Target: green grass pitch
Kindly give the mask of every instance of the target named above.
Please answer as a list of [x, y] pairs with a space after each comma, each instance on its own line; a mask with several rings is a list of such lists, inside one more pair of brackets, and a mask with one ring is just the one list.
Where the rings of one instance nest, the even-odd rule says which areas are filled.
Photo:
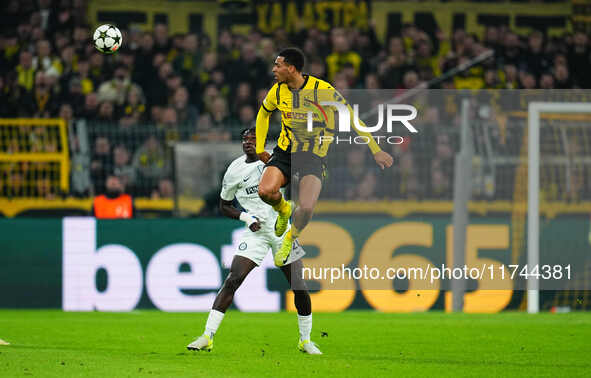
[[59, 311], [31, 310], [0, 310], [0, 339], [10, 342], [10, 346], [0, 346], [0, 377], [40, 376], [45, 377], [83, 376], [110, 377], [149, 376], [178, 377], [237, 377], [241, 376], [274, 377], [449, 376], [589, 376], [591, 369], [591, 313], [543, 314], [507, 313], [484, 315], [438, 313], [390, 314], [362, 311], [314, 315], [313, 339], [325, 354], [321, 356], [304, 355], [296, 349], [298, 335], [296, 315], [292, 313], [263, 314], [228, 312], [216, 337], [213, 352], [189, 352], [184, 347], [202, 332], [207, 313], [167, 313], [152, 311], [137, 311], [130, 313], [66, 313]]

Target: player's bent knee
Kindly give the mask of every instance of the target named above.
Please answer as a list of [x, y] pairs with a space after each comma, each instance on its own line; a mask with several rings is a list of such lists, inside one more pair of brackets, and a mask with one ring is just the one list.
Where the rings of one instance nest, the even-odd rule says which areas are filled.
[[260, 184], [259, 183], [258, 191], [259, 197], [265, 201], [268, 200], [272, 199], [274, 194], [278, 191], [272, 186], [264, 186]]

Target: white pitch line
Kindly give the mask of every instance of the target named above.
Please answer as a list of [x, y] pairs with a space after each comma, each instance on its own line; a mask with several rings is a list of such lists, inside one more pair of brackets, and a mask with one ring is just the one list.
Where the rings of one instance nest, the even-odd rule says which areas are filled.
[[1, 339], [0, 340], [0, 345], [9, 345], [11, 344]]

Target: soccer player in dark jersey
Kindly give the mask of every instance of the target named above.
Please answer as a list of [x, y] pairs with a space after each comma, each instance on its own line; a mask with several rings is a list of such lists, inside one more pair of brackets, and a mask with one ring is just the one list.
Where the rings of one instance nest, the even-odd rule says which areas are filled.
[[[306, 122], [302, 122], [310, 108], [301, 97], [302, 92], [311, 93], [316, 98], [318, 92], [331, 94], [341, 102], [346, 103], [337, 91], [327, 82], [301, 72], [305, 62], [304, 54], [298, 48], [286, 48], [280, 52], [274, 63], [273, 73], [277, 81], [269, 91], [258, 113], [256, 121], [256, 152], [266, 165], [258, 189], [259, 196], [279, 214], [274, 228], [277, 236], [285, 235], [279, 252], [275, 254], [274, 261], [277, 266], [285, 265], [291, 252], [292, 243], [310, 220], [321, 190], [325, 167], [323, 160], [327, 153], [331, 139], [320, 137], [334, 134], [334, 118], [331, 111], [321, 109], [320, 114], [315, 114], [314, 132], [307, 132]], [[278, 142], [271, 156], [264, 148], [269, 126], [269, 118], [274, 109], [282, 112], [281, 120], [282, 126]], [[383, 169], [392, 165], [393, 157], [381, 149], [370, 134], [359, 130], [352, 124], [353, 129], [360, 135], [367, 137], [369, 147], [377, 164]], [[287, 185], [296, 172], [299, 176], [299, 196], [297, 206], [285, 200], [279, 189]], [[287, 229], [293, 211], [294, 221], [289, 230]], [[350, 114], [354, 113], [349, 105]]]

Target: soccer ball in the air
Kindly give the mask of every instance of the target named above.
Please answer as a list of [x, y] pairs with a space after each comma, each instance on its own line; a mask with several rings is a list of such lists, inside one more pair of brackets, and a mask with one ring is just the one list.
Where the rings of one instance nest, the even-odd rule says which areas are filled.
[[111, 54], [116, 52], [120, 47], [122, 43], [122, 34], [118, 28], [110, 24], [105, 24], [98, 27], [95, 31], [93, 36], [94, 44], [97, 50], [103, 53], [107, 54]]

